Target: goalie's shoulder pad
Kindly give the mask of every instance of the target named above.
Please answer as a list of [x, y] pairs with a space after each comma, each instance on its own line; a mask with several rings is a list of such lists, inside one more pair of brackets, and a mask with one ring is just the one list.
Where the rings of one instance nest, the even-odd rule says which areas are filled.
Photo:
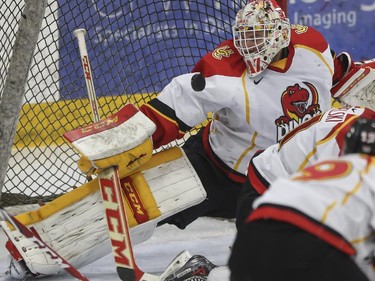
[[113, 156], [136, 147], [144, 142], [151, 137], [156, 128], [155, 124], [141, 112], [132, 104], [128, 104], [112, 116], [84, 127], [80, 128], [64, 133], [64, 138], [69, 142], [83, 155], [87, 157], [91, 161]]

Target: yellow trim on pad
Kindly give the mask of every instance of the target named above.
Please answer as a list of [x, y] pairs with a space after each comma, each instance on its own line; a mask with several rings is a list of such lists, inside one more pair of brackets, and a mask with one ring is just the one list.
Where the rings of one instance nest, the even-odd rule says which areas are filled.
[[[88, 99], [83, 98], [74, 100], [63, 100], [55, 102], [32, 104], [24, 104], [20, 113], [20, 117], [14, 141], [14, 144], [17, 148], [47, 146], [52, 144], [57, 145], [63, 145], [65, 141], [61, 135], [66, 132], [93, 122], [92, 118], [91, 109]], [[119, 96], [111, 96], [98, 98], [99, 111], [101, 116], [105, 116], [104, 112], [110, 112], [122, 107], [127, 103], [131, 103], [139, 107], [144, 103], [157, 96], [157, 93], [148, 93], [146, 94], [138, 94]]]
[[[16, 216], [19, 221], [25, 225], [35, 224], [51, 216], [55, 213], [62, 210], [68, 206], [76, 202], [81, 200], [85, 197], [93, 193], [98, 191], [99, 188], [97, 179], [93, 179], [92, 181], [88, 182], [81, 186], [67, 193], [44, 205], [35, 210], [20, 214]], [[145, 170], [150, 169], [164, 163], [180, 158], [182, 155], [181, 149], [177, 147], [173, 147], [171, 148], [153, 155], [149, 161], [136, 170], [132, 172], [132, 175], [138, 172]], [[151, 207], [152, 214], [156, 216], [156, 210]], [[149, 194], [148, 196], [152, 197], [149, 188], [144, 188], [148, 190]], [[121, 178], [128, 175], [119, 174]], [[148, 203], [153, 202], [147, 201]], [[156, 201], [155, 206], [156, 208]]]

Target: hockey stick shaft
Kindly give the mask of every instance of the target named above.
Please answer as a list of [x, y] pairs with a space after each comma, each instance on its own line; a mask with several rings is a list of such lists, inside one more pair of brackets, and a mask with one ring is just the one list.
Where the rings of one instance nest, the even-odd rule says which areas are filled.
[[78, 44], [80, 55], [85, 80], [87, 89], [87, 92], [92, 111], [94, 122], [100, 121], [100, 117], [98, 107], [97, 99], [96, 95], [93, 81], [90, 61], [88, 55], [86, 43], [85, 38], [86, 30], [81, 28], [74, 31], [74, 34], [78, 40]]
[[[118, 167], [113, 166], [106, 169], [98, 174], [98, 180], [107, 222], [108, 230], [118, 275], [122, 281], [150, 281], [159, 280], [159, 277], [144, 273], [137, 267], [134, 256], [130, 235], [129, 225], [125, 208], [125, 204], [120, 182], [118, 171]], [[100, 121], [100, 117], [97, 104], [97, 100], [93, 83], [90, 62], [88, 56], [85, 40], [86, 29], [78, 29], [73, 32], [77, 38], [82, 62], [82, 66], [86, 82], [88, 94], [94, 118], [94, 122]]]

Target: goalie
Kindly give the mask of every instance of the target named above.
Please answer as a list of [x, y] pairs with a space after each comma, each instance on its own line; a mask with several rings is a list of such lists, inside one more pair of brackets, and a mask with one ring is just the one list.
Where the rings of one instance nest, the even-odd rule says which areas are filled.
[[[85, 155], [79, 163], [81, 170], [89, 174], [96, 173], [110, 164], [119, 164], [121, 176], [134, 193], [131, 197], [133, 205], [127, 207], [134, 216], [131, 220], [133, 240], [136, 244], [150, 237], [156, 224], [172, 223], [182, 229], [200, 216], [236, 217], [237, 200], [243, 186], [248, 184], [246, 175], [248, 162], [258, 149], [264, 149], [282, 139], [289, 125], [305, 121], [330, 107], [330, 89], [332, 85], [333, 62], [328, 44], [319, 33], [311, 28], [291, 27], [285, 16], [274, 1], [254, 1], [239, 12], [233, 29], [235, 40], [225, 42], [201, 60], [191, 74], [176, 77], [162, 92], [158, 97], [139, 109], [156, 124], [157, 131], [147, 130], [145, 135], [152, 136], [152, 141], [146, 141], [136, 155], [118, 147], [108, 154], [88, 151], [90, 145], [78, 148]], [[46, 241], [76, 266], [87, 264], [109, 252], [105, 233], [107, 228], [100, 223], [102, 216], [95, 180], [82, 187], [63, 198], [34, 213], [23, 214], [20, 218], [23, 222], [34, 227]], [[207, 112], [215, 112], [213, 120], [195, 136], [188, 140], [182, 150], [178, 148], [152, 156], [150, 150], [179, 138], [197, 124], [205, 120]], [[161, 180], [177, 162], [185, 177], [192, 179], [192, 191], [187, 195], [185, 188], [190, 185], [177, 180], [173, 186]], [[277, 36], [278, 25], [283, 29], [282, 36], [262, 50], [251, 45], [258, 41], [268, 42], [268, 37]], [[292, 101], [287, 98], [297, 91], [299, 99]], [[253, 32], [254, 39], [248, 30], [265, 30], [267, 26], [267, 33]], [[39, 271], [35, 267], [31, 272], [47, 274], [53, 273]], [[265, 56], [269, 59], [260, 65], [256, 64]], [[75, 215], [68, 218], [64, 216], [67, 212]], [[267, 15], [268, 25], [262, 25]], [[96, 253], [87, 258], [86, 252]], [[303, 43], [309, 48], [298, 48]], [[52, 206], [60, 205], [57, 212]], [[67, 229], [66, 236], [60, 229]], [[301, 59], [305, 55], [312, 60]], [[81, 245], [73, 249], [69, 245]], [[314, 63], [317, 56], [320, 63]], [[92, 221], [98, 222], [94, 228]], [[274, 18], [268, 18], [270, 12]], [[166, 185], [160, 188], [160, 182]], [[95, 143], [94, 148], [101, 148]], [[86, 242], [84, 246], [79, 239]], [[71, 138], [73, 145], [78, 146]]]
[[[76, 148], [93, 161], [81, 160], [81, 168], [96, 172], [110, 165], [119, 164], [121, 178], [131, 177], [131, 182], [137, 182], [134, 191], [135, 200], [127, 207], [128, 213], [133, 214], [130, 218], [134, 243], [138, 243], [148, 238], [158, 222], [174, 213], [205, 200], [205, 192], [194, 170], [181, 149], [175, 148], [153, 155], [149, 137], [154, 129], [153, 123], [129, 104], [113, 116], [96, 124], [66, 134]], [[31, 212], [17, 216], [19, 220], [33, 228], [51, 246], [74, 265], [78, 267], [88, 264], [110, 252], [107, 236], [107, 228], [103, 219], [103, 212], [95, 180]], [[304, 156], [308, 157], [308, 151], [317, 150], [319, 155], [339, 153], [342, 146], [340, 141], [350, 124], [360, 117], [374, 118], [375, 114], [372, 110], [359, 107], [354, 108], [332, 109], [322, 116], [318, 116], [297, 129], [279, 146], [283, 149], [276, 150], [271, 147], [259, 156], [255, 157], [249, 166], [249, 171], [255, 167], [259, 172], [248, 174], [249, 178], [256, 190], [262, 190], [263, 186], [257, 186], [262, 180], [253, 176], [260, 173], [271, 183], [275, 177], [285, 176], [291, 172], [285, 171], [286, 164], [277, 165], [287, 159], [287, 150], [296, 146], [292, 143], [305, 144], [306, 152], [293, 154], [297, 161], [292, 160], [292, 172], [297, 169]], [[7, 242], [8, 251], [12, 254], [11, 272], [14, 277], [24, 277], [19, 272], [31, 271], [34, 275], [45, 274], [57, 274], [63, 269], [31, 243], [20, 234], [7, 228], [3, 221], [2, 226], [14, 243]], [[178, 184], [182, 178], [175, 178], [173, 186], [160, 186], [166, 179], [174, 176], [170, 175], [164, 176], [173, 170], [178, 174], [185, 173], [183, 185]], [[307, 136], [314, 131], [331, 137], [329, 142], [315, 141]], [[196, 260], [208, 268], [207, 273], [214, 267], [208, 260], [201, 258]], [[114, 120], [122, 119], [125, 115], [128, 121], [114, 125]], [[94, 140], [97, 145], [99, 140], [107, 145], [95, 147], [91, 144]], [[272, 159], [273, 168], [269, 167], [267, 159]], [[306, 158], [305, 166], [314, 159]], [[101, 128], [100, 137], [94, 128]], [[171, 202], [185, 201], [185, 203], [179, 205]], [[183, 262], [189, 261], [190, 256], [185, 256]], [[183, 269], [192, 264], [188, 262]], [[308, 145], [310, 139], [314, 145]], [[134, 206], [134, 202], [141, 205]], [[143, 211], [137, 214], [136, 210]], [[248, 213], [242, 213], [245, 217]], [[156, 179], [154, 183], [151, 179]]]

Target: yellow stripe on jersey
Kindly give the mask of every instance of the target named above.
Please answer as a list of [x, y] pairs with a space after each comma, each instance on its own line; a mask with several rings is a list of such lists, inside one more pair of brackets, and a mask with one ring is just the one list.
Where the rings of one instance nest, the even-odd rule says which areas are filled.
[[326, 219], [327, 220], [329, 212], [335, 207], [337, 203], [335, 202], [334, 202], [330, 204], [326, 209], [322, 217], [320, 222], [323, 223], [325, 223]]
[[255, 145], [255, 140], [257, 136], [257, 132], [256, 131], [253, 135], [252, 140], [251, 138], [251, 143], [250, 147], [247, 148], [241, 155], [239, 159], [234, 166], [234, 170], [237, 171], [240, 165], [244, 158], [249, 152], [250, 151], [253, 149], [254, 149]]
[[[157, 113], [158, 115], [162, 116], [163, 119], [167, 120], [172, 123], [175, 124], [176, 128], [180, 128], [179, 127], [178, 122], [173, 119], [172, 119], [158, 110], [154, 107], [149, 104], [143, 104], [148, 107], [153, 111]], [[179, 134], [183, 135], [187, 132], [182, 131], [179, 129]]]
[[249, 94], [247, 90], [246, 82], [247, 74], [247, 70], [245, 70], [242, 75], [241, 79], [245, 97], [245, 105], [246, 117], [246, 121], [249, 125], [250, 123], [250, 109]]
[[332, 76], [334, 72], [333, 70], [328, 63], [324, 58], [322, 54], [318, 51], [312, 48], [308, 47], [304, 45], [298, 44], [296, 44], [295, 47], [297, 48], [301, 48], [306, 49], [316, 54], [324, 63], [328, 69], [331, 74]]
[[346, 193], [344, 198], [341, 203], [343, 205], [345, 205], [353, 194], [355, 194], [360, 188], [362, 184], [362, 176], [359, 181], [359, 183], [358, 181], [354, 188]]

